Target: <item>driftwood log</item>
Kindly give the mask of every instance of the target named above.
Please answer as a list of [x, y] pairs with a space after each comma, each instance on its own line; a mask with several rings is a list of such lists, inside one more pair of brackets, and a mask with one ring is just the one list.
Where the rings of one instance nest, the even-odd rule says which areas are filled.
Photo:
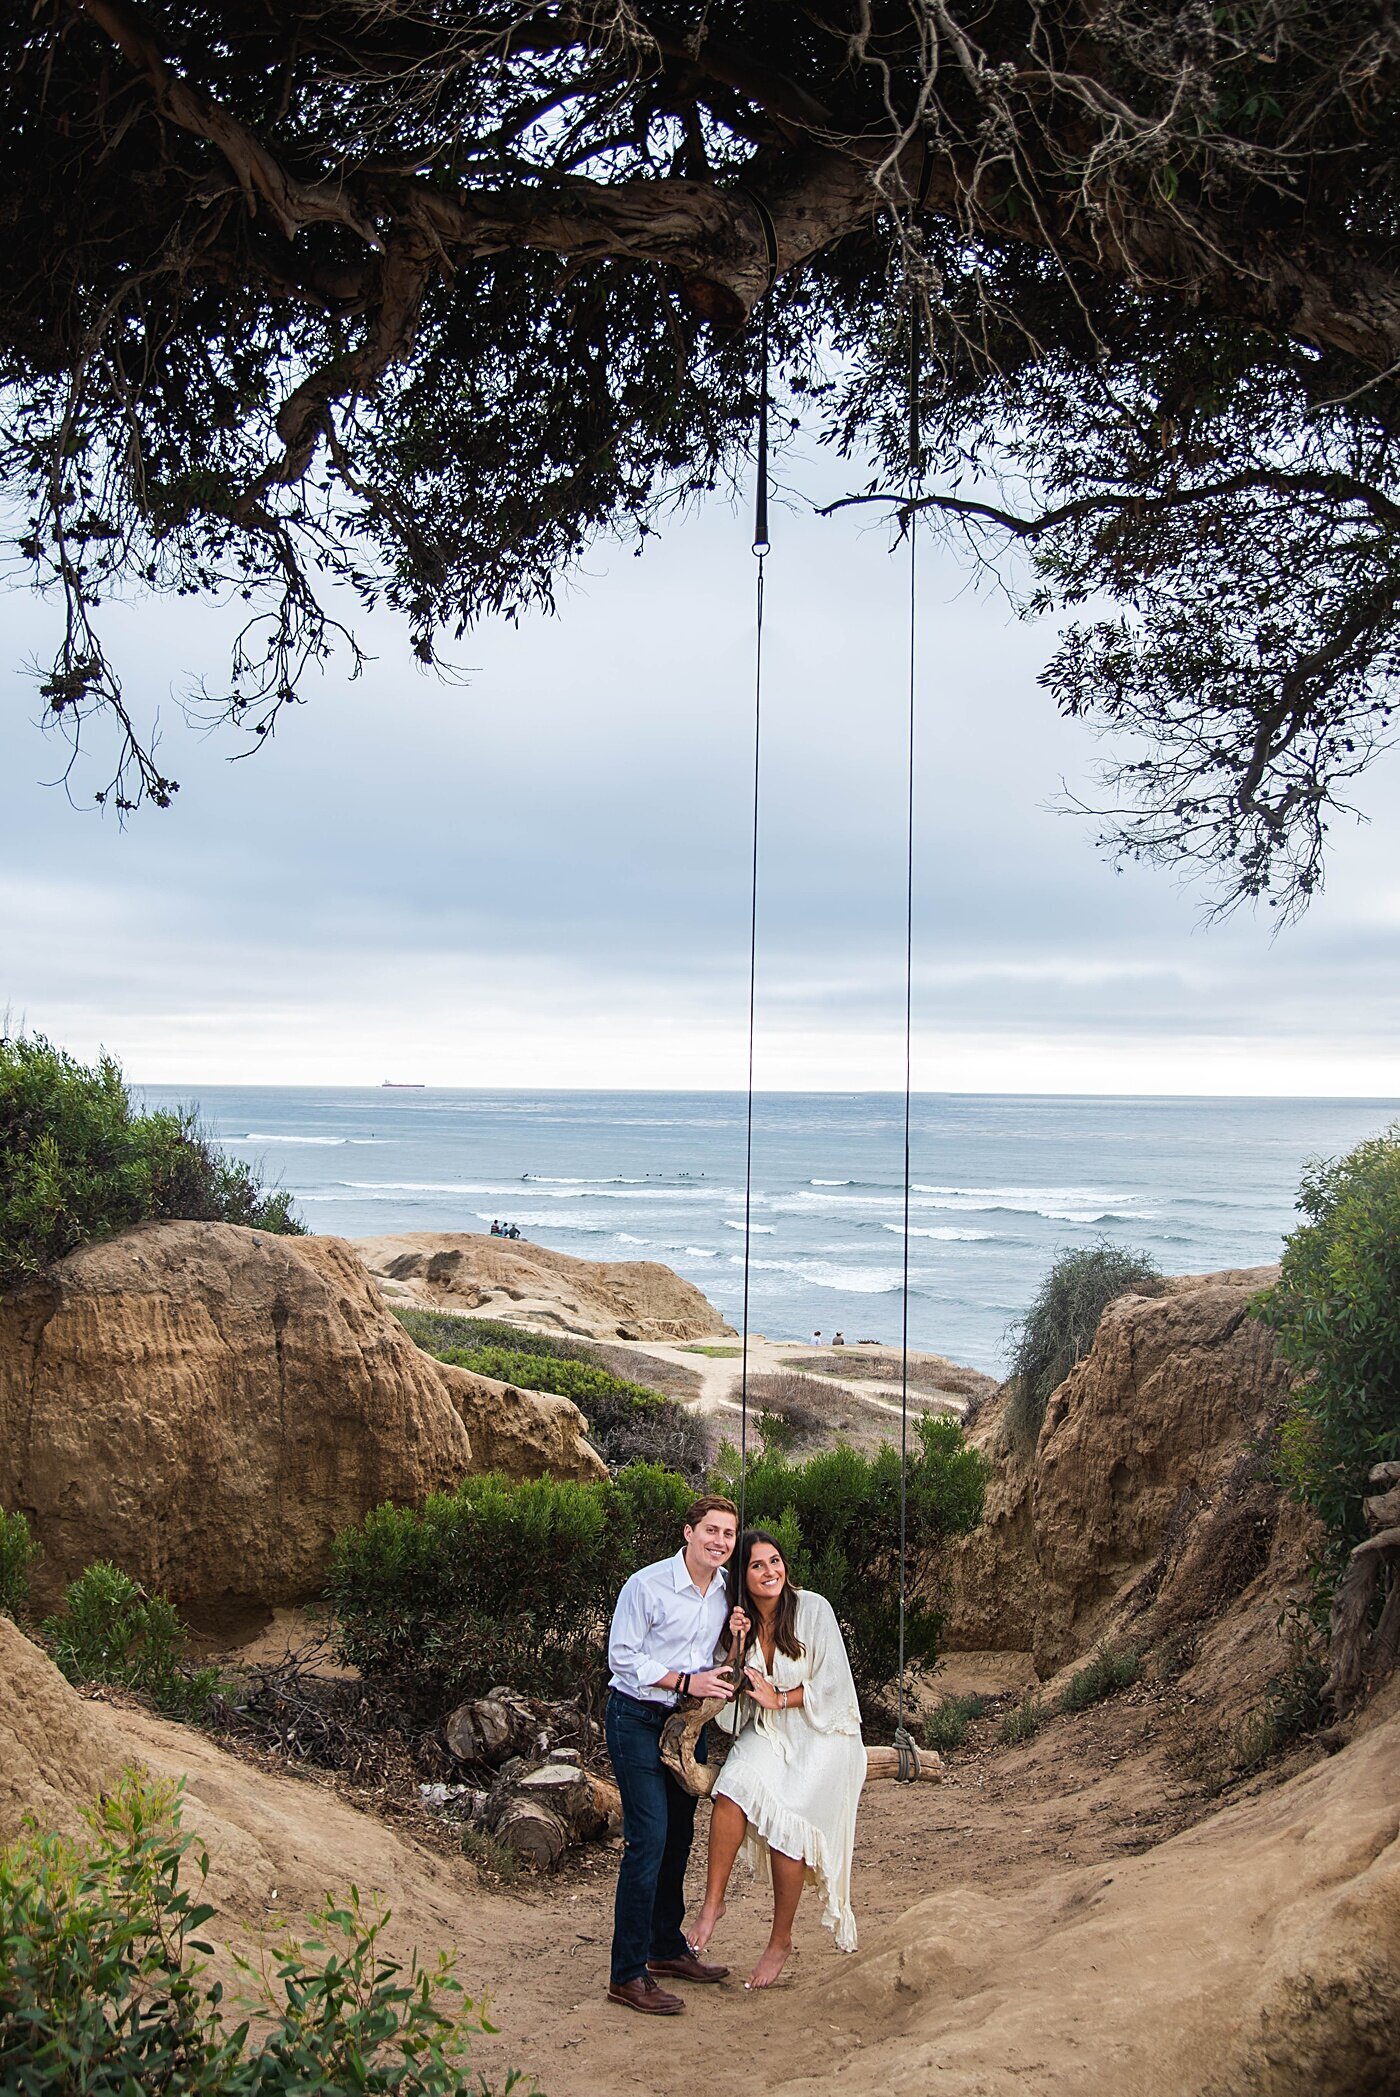
[[615, 1785], [568, 1759], [556, 1759], [509, 1778], [494, 1790], [487, 1800], [481, 1823], [495, 1838], [535, 1868], [552, 1871], [571, 1845], [621, 1828], [621, 1797]]
[[[1339, 1711], [1351, 1703], [1366, 1682], [1376, 1683], [1393, 1669], [1400, 1654], [1400, 1461], [1375, 1465], [1367, 1481], [1376, 1490], [1363, 1503], [1363, 1512], [1373, 1534], [1352, 1551], [1347, 1570], [1335, 1593], [1330, 1620], [1330, 1670], [1324, 1690]], [[1384, 1578], [1389, 1587], [1376, 1629], [1369, 1629], [1377, 1592]]]

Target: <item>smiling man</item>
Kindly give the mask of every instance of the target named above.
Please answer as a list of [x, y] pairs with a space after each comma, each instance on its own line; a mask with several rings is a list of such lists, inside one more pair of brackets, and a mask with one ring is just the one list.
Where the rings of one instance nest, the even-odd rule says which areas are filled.
[[680, 1997], [659, 1985], [656, 1975], [705, 1982], [722, 1981], [729, 1968], [704, 1963], [690, 1948], [682, 1932], [685, 1872], [692, 1841], [697, 1800], [683, 1790], [660, 1760], [660, 1737], [666, 1718], [680, 1695], [728, 1698], [733, 1692], [727, 1676], [712, 1665], [729, 1614], [724, 1569], [736, 1543], [738, 1511], [729, 1499], [710, 1495], [696, 1500], [684, 1517], [684, 1549], [631, 1575], [619, 1594], [609, 1634], [610, 1691], [606, 1725], [608, 1747], [622, 1800], [624, 1844], [616, 1897], [609, 1999], [645, 2014], [676, 2015], [685, 2007]]

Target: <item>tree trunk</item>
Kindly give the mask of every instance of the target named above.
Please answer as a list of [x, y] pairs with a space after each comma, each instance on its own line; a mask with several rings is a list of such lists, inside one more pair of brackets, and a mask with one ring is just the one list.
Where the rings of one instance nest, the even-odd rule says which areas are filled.
[[548, 1762], [501, 1786], [489, 1797], [482, 1823], [495, 1838], [537, 1869], [553, 1870], [570, 1846], [621, 1826], [621, 1799], [615, 1785], [570, 1761]]

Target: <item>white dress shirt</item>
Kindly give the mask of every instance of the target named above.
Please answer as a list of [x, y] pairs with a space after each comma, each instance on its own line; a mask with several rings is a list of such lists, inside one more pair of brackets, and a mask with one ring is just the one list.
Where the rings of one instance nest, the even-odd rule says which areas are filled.
[[608, 1647], [610, 1687], [639, 1700], [674, 1705], [677, 1693], [657, 1686], [667, 1672], [694, 1673], [711, 1667], [728, 1617], [727, 1583], [722, 1572], [716, 1570], [704, 1594], [694, 1582], [682, 1552], [634, 1572], [623, 1586], [612, 1618]]

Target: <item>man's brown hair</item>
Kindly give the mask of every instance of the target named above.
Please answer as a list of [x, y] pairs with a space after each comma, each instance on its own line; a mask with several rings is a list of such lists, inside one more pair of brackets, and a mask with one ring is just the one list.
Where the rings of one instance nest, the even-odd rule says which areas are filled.
[[708, 1495], [698, 1498], [683, 1515], [683, 1527], [695, 1528], [708, 1514], [722, 1512], [731, 1515], [738, 1523], [738, 1508], [729, 1498], [718, 1495]]

